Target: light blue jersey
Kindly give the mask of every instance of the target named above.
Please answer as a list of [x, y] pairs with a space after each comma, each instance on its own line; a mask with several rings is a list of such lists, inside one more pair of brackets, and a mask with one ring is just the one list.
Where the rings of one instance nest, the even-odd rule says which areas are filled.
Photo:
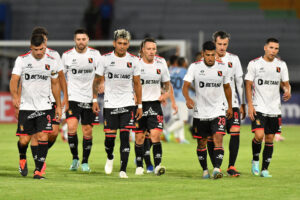
[[181, 67], [170, 67], [169, 72], [170, 72], [171, 82], [173, 86], [174, 92], [174, 96], [176, 101], [186, 102], [185, 101], [185, 99], [182, 93], [182, 88], [184, 81], [183, 79], [185, 75], [187, 70], [185, 68]]

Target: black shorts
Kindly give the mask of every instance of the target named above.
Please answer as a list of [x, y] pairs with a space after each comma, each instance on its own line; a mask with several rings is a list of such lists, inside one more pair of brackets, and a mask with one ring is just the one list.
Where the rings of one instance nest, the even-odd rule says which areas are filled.
[[282, 117], [280, 114], [278, 118], [279, 122], [279, 128], [277, 132], [275, 133], [277, 134], [281, 134], [282, 122]]
[[127, 106], [129, 107], [113, 108], [105, 108], [103, 109], [104, 125], [104, 132], [112, 130], [123, 129], [134, 129], [136, 128], [135, 124], [135, 120], [136, 106]]
[[272, 116], [263, 114], [264, 113], [256, 112], [257, 114], [254, 121], [252, 121], [252, 132], [254, 133], [256, 130], [263, 129], [265, 134], [273, 134], [277, 133], [280, 128], [281, 119], [280, 115], [276, 116], [277, 115]]
[[66, 119], [76, 118], [78, 121], [81, 120], [81, 124], [84, 125], [95, 125], [99, 124], [99, 117], [98, 115], [93, 113], [92, 108], [92, 103], [85, 103], [73, 101], [69, 101], [69, 108], [66, 112]]
[[201, 120], [197, 118], [194, 118], [193, 121], [193, 125], [194, 133], [193, 137], [196, 138], [205, 138], [214, 134], [225, 134], [226, 120], [225, 116], [220, 116], [218, 117], [213, 119], [209, 119]]
[[47, 133], [52, 132], [52, 123], [50, 112], [52, 110], [34, 111], [21, 110], [20, 112], [19, 110], [18, 122], [18, 126], [16, 134], [18, 136], [32, 135], [39, 132], [43, 132]]
[[229, 135], [230, 133], [231, 126], [232, 127], [240, 127], [241, 122], [240, 117], [240, 109], [236, 107], [234, 107], [233, 110], [233, 115], [231, 119], [227, 119], [226, 122], [226, 130]]
[[136, 123], [136, 129], [133, 131], [137, 133], [153, 130], [151, 129], [156, 129], [160, 131], [164, 130], [163, 129], [163, 114], [160, 102], [158, 101], [150, 101], [148, 102], [144, 102], [142, 103], [143, 107], [143, 114], [142, 118], [138, 121]]
[[51, 117], [52, 121], [52, 125], [59, 125], [60, 123], [60, 122], [56, 120], [55, 111], [56, 107], [56, 103], [54, 102], [52, 102], [52, 108], [50, 112]]

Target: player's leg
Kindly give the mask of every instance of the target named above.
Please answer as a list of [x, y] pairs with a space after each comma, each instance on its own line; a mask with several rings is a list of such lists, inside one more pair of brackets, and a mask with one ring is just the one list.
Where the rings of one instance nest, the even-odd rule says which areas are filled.
[[235, 165], [238, 153], [240, 141], [240, 115], [239, 108], [233, 108], [233, 117], [229, 120], [226, 121], [227, 133], [230, 134], [229, 151], [229, 162], [227, 171], [227, 175], [237, 177], [235, 176], [240, 176], [240, 173], [236, 170]]
[[263, 142], [264, 134], [265, 136], [264, 127], [264, 123], [265, 119], [262, 115], [261, 113], [257, 113], [257, 114], [254, 121], [252, 121], [252, 132], [254, 133], [254, 137], [252, 141], [252, 153], [253, 157], [252, 162], [252, 166], [251, 170], [253, 175], [258, 176], [260, 172], [259, 167], [259, 157], [261, 150], [261, 143]]
[[207, 148], [211, 162], [212, 166], [215, 166], [214, 155], [214, 149], [215, 147], [214, 142], [212, 136], [208, 136], [210, 137], [207, 137]]
[[140, 127], [141, 124], [139, 124], [139, 128], [136, 130], [135, 131], [135, 146], [136, 164], [137, 166], [135, 174], [138, 175], [143, 175], [144, 170], [143, 167], [143, 161], [144, 147], [145, 135], [145, 131], [143, 131]]
[[199, 139], [197, 139], [198, 143], [197, 150], [197, 154], [199, 162], [203, 170], [203, 174], [202, 177], [203, 179], [207, 179], [211, 177], [210, 176], [207, 165], [207, 147], [206, 149], [207, 141], [207, 137], [203, 137]]
[[33, 134], [35, 135], [32, 135], [30, 143], [31, 150], [33, 159], [35, 163], [35, 167], [37, 167], [37, 162], [38, 146], [38, 138], [37, 134]]
[[103, 110], [104, 126], [105, 138], [104, 142], [105, 150], [107, 154], [107, 160], [105, 166], [105, 173], [107, 174], [111, 174], [113, 169], [114, 153], [113, 155], [114, 149], [116, 136], [118, 127], [119, 127], [119, 118], [117, 114], [113, 114], [112, 111], [114, 109], [110, 109], [104, 108]]
[[155, 171], [154, 171], [156, 175], [161, 175], [165, 173], [165, 167], [161, 166], [162, 154], [162, 148], [161, 139], [162, 129], [151, 129], [150, 131], [150, 135], [152, 143], [153, 151], [154, 163]]
[[153, 173], [153, 165], [151, 161], [150, 151], [152, 144], [150, 134], [147, 130], [145, 133], [144, 148], [144, 159], [147, 169], [147, 173]]
[[66, 119], [68, 127], [68, 140], [69, 146], [72, 156], [72, 163], [69, 169], [72, 171], [76, 171], [78, 169], [80, 162], [79, 163], [78, 150], [78, 139], [77, 132], [79, 117], [81, 110], [77, 104], [79, 103], [72, 101], [70, 101], [69, 104], [69, 109], [66, 113]]
[[26, 154], [29, 142], [30, 142], [31, 137], [32, 136], [23, 134], [24, 135], [19, 135], [19, 139], [17, 144], [19, 153], [19, 171], [22, 176], [27, 176], [28, 173], [27, 162]]
[[272, 177], [269, 173], [268, 168], [272, 158], [273, 150], [274, 148], [273, 143], [275, 136], [275, 135], [278, 130], [280, 126], [281, 120], [279, 117], [268, 117], [266, 121], [265, 128], [265, 144], [263, 152], [263, 161], [262, 166], [261, 177]]
[[56, 140], [57, 136], [59, 132], [59, 127], [60, 123], [56, 119], [55, 113], [56, 105], [57, 104], [53, 103], [51, 111], [52, 124], [52, 128], [53, 130], [50, 134], [49, 132], [48, 139], [48, 150], [52, 147]]
[[224, 155], [223, 141], [223, 137], [225, 134], [225, 130], [226, 120], [224, 116], [221, 116], [211, 121], [211, 130], [213, 134], [213, 139], [215, 147], [214, 148], [214, 166], [213, 175], [215, 179], [224, 177], [223, 176], [223, 174], [221, 172], [220, 167], [221, 167]]

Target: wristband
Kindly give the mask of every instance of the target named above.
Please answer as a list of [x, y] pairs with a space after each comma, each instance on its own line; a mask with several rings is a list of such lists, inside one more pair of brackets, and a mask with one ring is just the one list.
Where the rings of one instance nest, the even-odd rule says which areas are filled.
[[95, 98], [93, 98], [92, 102], [95, 103], [97, 103], [97, 99]]
[[142, 108], [142, 104], [138, 104], [138, 108], [141, 109]]

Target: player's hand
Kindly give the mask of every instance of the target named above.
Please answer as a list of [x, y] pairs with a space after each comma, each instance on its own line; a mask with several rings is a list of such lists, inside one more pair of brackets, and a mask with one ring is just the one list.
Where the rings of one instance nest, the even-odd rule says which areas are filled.
[[93, 104], [92, 109], [95, 114], [98, 114], [100, 112], [100, 108], [98, 103], [97, 102], [93, 102]]
[[69, 103], [68, 98], [64, 98], [62, 102], [62, 108], [66, 108], [64, 109], [67, 110], [69, 109]]
[[253, 106], [253, 105], [249, 106], [248, 107], [248, 115], [252, 122], [253, 121], [255, 120], [256, 112]]
[[20, 105], [20, 98], [13, 98], [13, 102], [12, 102], [14, 107], [16, 108], [14, 109], [19, 109]]
[[188, 108], [189, 109], [193, 109], [194, 107], [194, 102], [191, 98], [187, 98], [189, 99], [186, 99], [186, 105]]
[[173, 115], [174, 115], [178, 113], [178, 105], [177, 107], [176, 103], [172, 103], [172, 109], [174, 110]]
[[240, 108], [241, 118], [242, 120], [245, 119], [246, 115], [246, 110], [245, 112], [246, 108], [245, 110], [245, 104], [242, 104]]
[[291, 97], [291, 92], [287, 90], [286, 89], [283, 95], [283, 101], [285, 101], [285, 102], [289, 100]]
[[138, 108], [136, 112], [135, 119], [136, 117], [136, 120], [142, 119], [141, 118], [143, 114], [142, 108]]
[[164, 103], [162, 104], [166, 103], [166, 98], [167, 100], [166, 94], [162, 94], [159, 98], [158, 100], [162, 103]]
[[233, 111], [232, 108], [228, 108], [228, 110], [226, 112], [226, 117], [227, 119], [231, 119], [233, 115]]
[[55, 117], [56, 121], [60, 121], [62, 115], [62, 111], [61, 107], [57, 106], [55, 110]]
[[19, 109], [15, 109], [15, 117], [17, 121], [18, 119], [19, 113]]

